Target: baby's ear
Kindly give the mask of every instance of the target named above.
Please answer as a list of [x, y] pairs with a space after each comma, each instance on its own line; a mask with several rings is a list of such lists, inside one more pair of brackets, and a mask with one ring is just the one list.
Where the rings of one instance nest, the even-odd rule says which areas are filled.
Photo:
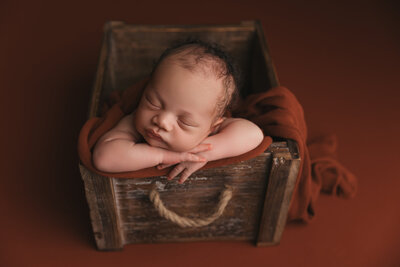
[[218, 118], [216, 122], [214, 122], [213, 126], [221, 124], [223, 121], [224, 120], [223, 117], [220, 117], [219, 120]]
[[213, 123], [211, 127], [212, 129], [213, 132], [218, 126], [219, 128], [220, 124], [225, 120], [223, 119], [225, 118], [221, 117], [219, 118]]

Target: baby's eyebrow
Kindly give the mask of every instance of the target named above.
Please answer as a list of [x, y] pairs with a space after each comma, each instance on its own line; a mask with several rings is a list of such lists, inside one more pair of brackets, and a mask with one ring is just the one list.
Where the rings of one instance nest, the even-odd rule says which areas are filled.
[[196, 118], [196, 116], [192, 113], [189, 112], [185, 110], [181, 110], [181, 117], [184, 117], [194, 122], [195, 122]]
[[154, 89], [149, 91], [152, 92], [156, 95], [156, 96], [159, 101], [160, 101], [163, 106], [164, 106], [164, 102], [159, 94], [155, 89], [156, 88], [152, 87]]
[[183, 116], [187, 116], [186, 117], [192, 118], [195, 116], [193, 114], [187, 111], [183, 110], [181, 112], [182, 117]]

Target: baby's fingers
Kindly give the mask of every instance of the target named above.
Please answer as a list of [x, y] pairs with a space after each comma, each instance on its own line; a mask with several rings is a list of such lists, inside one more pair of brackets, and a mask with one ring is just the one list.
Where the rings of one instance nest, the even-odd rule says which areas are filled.
[[193, 170], [191, 170], [182, 164], [179, 164], [168, 174], [167, 179], [170, 180], [177, 176], [177, 175], [181, 174], [180, 176], [179, 183], [182, 184], [193, 172]]
[[210, 144], [201, 144], [197, 146], [190, 151], [188, 152], [192, 153], [196, 154], [196, 153], [208, 151], [212, 149], [212, 145]]
[[159, 169], [159, 170], [167, 168], [175, 164], [159, 164], [158, 166], [157, 164], [157, 169]]
[[177, 166], [173, 168], [167, 176], [167, 179], [170, 180], [177, 176], [180, 173], [184, 170], [185, 170], [185, 166], [182, 164], [178, 164]]
[[205, 162], [206, 160], [205, 158], [191, 153], [185, 153], [181, 154], [183, 155], [182, 161], [197, 162]]
[[185, 168], [182, 172], [180, 176], [179, 183], [180, 184], [184, 183], [187, 178], [194, 172], [192, 171], [188, 168]]

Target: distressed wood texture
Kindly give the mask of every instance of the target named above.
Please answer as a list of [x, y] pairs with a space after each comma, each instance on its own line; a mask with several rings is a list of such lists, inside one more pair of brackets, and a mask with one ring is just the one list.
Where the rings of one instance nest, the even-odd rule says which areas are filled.
[[[117, 207], [120, 211], [121, 226], [125, 235], [126, 243], [194, 241], [214, 239], [215, 240], [250, 240], [254, 238], [261, 212], [264, 196], [267, 173], [266, 166], [270, 160], [270, 154], [266, 153], [265, 155], [233, 166], [224, 166], [197, 172], [181, 185], [175, 180], [168, 182], [164, 176], [139, 179], [113, 179]], [[167, 208], [184, 217], [193, 218], [207, 217], [214, 212], [220, 192], [224, 190], [226, 184], [233, 187], [233, 196], [221, 217], [209, 225], [196, 228], [183, 228], [161, 217], [157, 212], [149, 200], [149, 192], [152, 187], [153, 183], [157, 186], [160, 196]]]
[[[136, 179], [113, 178], [117, 209], [119, 210], [121, 225], [125, 243], [196, 241], [203, 240], [247, 240], [256, 241], [258, 245], [275, 244], [279, 241], [283, 228], [293, 186], [296, 177], [290, 176], [288, 172], [296, 173], [295, 163], [285, 142], [275, 142], [266, 152], [255, 158], [235, 164], [216, 168], [198, 171], [183, 184], [179, 184], [175, 181], [167, 181], [165, 176]], [[229, 185], [233, 187], [233, 196], [221, 217], [211, 224], [207, 226], [195, 228], [182, 228], [159, 216], [149, 199], [149, 192], [154, 184], [156, 185], [164, 204], [179, 215], [191, 218], [200, 218], [209, 216], [215, 210], [220, 192], [224, 189], [224, 185]]]
[[[296, 142], [278, 139], [263, 154], [248, 161], [210, 169], [198, 171], [182, 185], [174, 181], [167, 181], [165, 176], [129, 179], [103, 177], [89, 172], [84, 166], [80, 165], [81, 172], [84, 182], [97, 246], [99, 250], [117, 250], [130, 243], [169, 242], [212, 240], [250, 240], [259, 246], [278, 244], [281, 237], [285, 224], [291, 196], [296, 179], [300, 162]], [[145, 77], [149, 74], [155, 61], [166, 48], [176, 40], [191, 36], [205, 40], [222, 44], [236, 59], [242, 72], [244, 83], [242, 96], [265, 91], [279, 85], [260, 22], [256, 21], [244, 21], [236, 25], [130, 25], [117, 21], [106, 22], [104, 36], [88, 112], [88, 119], [97, 116], [103, 100], [114, 90], [123, 90]], [[211, 224], [196, 228], [182, 228], [159, 215], [150, 201], [148, 194], [152, 187], [156, 186], [162, 200], [168, 209], [188, 218], [200, 218], [207, 217], [214, 212], [219, 196], [225, 185], [233, 186], [233, 195], [221, 216]]]
[[293, 191], [295, 186], [300, 165], [300, 159], [297, 144], [292, 140], [287, 140], [287, 147], [273, 150], [272, 163], [269, 169], [270, 171], [267, 188], [264, 200], [264, 205], [260, 222], [259, 231], [256, 244], [260, 246], [274, 245], [279, 244], [286, 222], [288, 212]]
[[90, 211], [90, 216], [95, 239], [98, 250], [115, 250], [122, 249], [124, 244], [120, 224], [117, 207], [115, 205], [115, 197], [112, 182], [112, 178], [100, 176], [87, 170], [83, 165], [79, 164], [81, 175], [84, 182], [86, 197]]

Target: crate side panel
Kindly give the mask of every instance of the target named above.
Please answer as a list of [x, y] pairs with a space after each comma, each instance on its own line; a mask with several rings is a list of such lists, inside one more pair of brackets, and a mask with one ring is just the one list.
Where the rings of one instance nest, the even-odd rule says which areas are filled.
[[105, 74], [101, 99], [108, 96], [109, 93], [114, 90], [124, 90], [141, 79], [149, 75], [155, 62], [165, 49], [171, 45], [175, 40], [193, 37], [212, 42], [216, 42], [224, 46], [229, 53], [235, 58], [243, 75], [244, 87], [250, 86], [250, 64], [252, 51], [253, 47], [254, 31], [245, 30], [239, 31], [209, 31], [203, 30], [189, 31], [191, 30], [171, 32], [166, 29], [163, 31], [138, 31], [133, 27], [120, 27], [115, 29], [110, 33], [107, 66], [107, 70]]

